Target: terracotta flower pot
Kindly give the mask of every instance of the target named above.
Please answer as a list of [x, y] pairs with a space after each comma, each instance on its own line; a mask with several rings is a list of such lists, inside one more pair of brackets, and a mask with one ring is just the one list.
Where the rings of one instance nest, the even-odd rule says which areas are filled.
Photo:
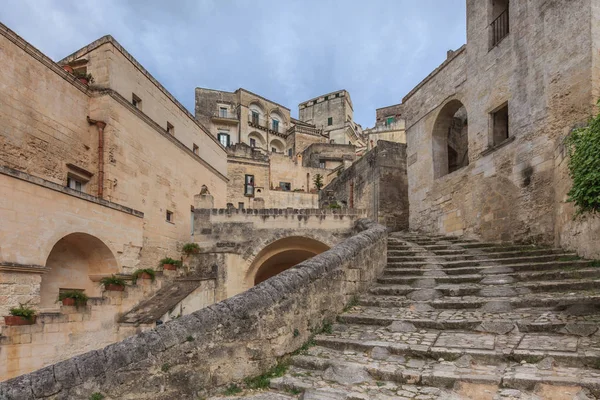
[[152, 276], [149, 274], [145, 272], [141, 273], [138, 277], [140, 279], [152, 279]]
[[75, 306], [76, 300], [73, 298], [64, 298], [62, 301], [63, 306]]
[[20, 316], [6, 316], [4, 317], [5, 321], [5, 325], [12, 326], [32, 325], [35, 324], [36, 318], [36, 316], [31, 317], [30, 319]]
[[164, 270], [168, 270], [175, 271], [177, 268], [177, 266], [173, 264], [163, 264], [163, 268]]
[[73, 68], [69, 65], [63, 65], [62, 68], [67, 72], [72, 74], [74, 72]]
[[86, 85], [88, 85], [88, 80], [85, 78], [78, 78], [80, 82]]
[[124, 291], [125, 287], [121, 285], [115, 284], [109, 284], [105, 285], [105, 290], [110, 291]]

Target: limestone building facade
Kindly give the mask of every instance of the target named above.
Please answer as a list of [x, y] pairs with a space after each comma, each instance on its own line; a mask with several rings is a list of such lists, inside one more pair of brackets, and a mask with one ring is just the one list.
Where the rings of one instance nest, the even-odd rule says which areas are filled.
[[398, 143], [406, 143], [405, 121], [403, 113], [403, 104], [397, 104], [395, 105], [389, 106], [376, 109], [376, 123], [374, 127], [363, 130], [363, 135], [367, 150], [370, 150], [376, 147], [379, 140]]
[[472, 235], [488, 240], [520, 241], [560, 245], [575, 250], [585, 257], [600, 257], [600, 220], [593, 216], [575, 219], [573, 205], [566, 201], [571, 182], [568, 176], [564, 140], [572, 129], [586, 122], [597, 110], [595, 105], [600, 95], [600, 56], [597, 50], [600, 46], [600, 10], [593, 0], [526, 1], [522, 0], [467, 0], [467, 44], [458, 50], [449, 52], [447, 60], [404, 97], [402, 101], [406, 120], [407, 150], [411, 229], [457, 235]]

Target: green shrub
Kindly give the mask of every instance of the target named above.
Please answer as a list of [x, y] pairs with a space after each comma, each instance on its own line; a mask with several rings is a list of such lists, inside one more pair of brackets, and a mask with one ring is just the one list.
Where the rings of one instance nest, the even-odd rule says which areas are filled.
[[182, 264], [180, 260], [176, 260], [169, 257], [167, 257], [160, 260], [159, 265], [162, 266], [166, 264], [170, 264], [178, 266], [182, 266], [180, 265]]
[[112, 275], [108, 277], [104, 277], [100, 280], [100, 284], [105, 285], [103, 286], [112, 285], [126, 286], [126, 281], [122, 278], [115, 275]]
[[106, 397], [97, 391], [96, 393], [94, 393], [90, 396], [89, 400], [102, 400]]
[[285, 375], [289, 366], [289, 362], [285, 361], [278, 364], [265, 373], [259, 376], [248, 378], [244, 380], [245, 385], [250, 389], [265, 389], [269, 388], [271, 379]]
[[238, 386], [234, 384], [229, 385], [224, 392], [225, 395], [228, 396], [234, 395], [238, 394], [242, 392], [242, 389]]
[[340, 209], [342, 208], [341, 205], [340, 205], [336, 202], [334, 203], [330, 203], [329, 206], [330, 209]]
[[566, 141], [569, 157], [568, 165], [570, 174], [574, 184], [568, 194], [568, 201], [574, 202], [577, 210], [577, 215], [584, 213], [595, 213], [600, 211], [600, 114], [590, 120], [587, 126], [574, 130]]
[[314, 187], [318, 190], [322, 190], [320, 189], [324, 186], [323, 177], [321, 174], [316, 174], [313, 179]]
[[65, 290], [67, 291], [60, 292], [58, 297], [58, 301], [61, 301], [65, 299], [69, 299], [70, 298], [75, 300], [76, 307], [77, 306], [81, 306], [86, 305], [86, 304], [88, 300], [88, 296], [81, 290]]
[[186, 243], [182, 248], [183, 252], [188, 255], [198, 253], [200, 249], [199, 245], [196, 243]]
[[150, 275], [152, 283], [154, 281], [156, 277], [156, 271], [152, 269], [148, 268], [146, 269], [137, 269], [132, 275], [132, 280], [134, 284], [135, 284], [142, 274], [146, 273], [146, 274]]
[[26, 305], [20, 303], [19, 307], [11, 308], [9, 310], [10, 315], [14, 316], [18, 316], [31, 320], [36, 314], [35, 310], [26, 306]]

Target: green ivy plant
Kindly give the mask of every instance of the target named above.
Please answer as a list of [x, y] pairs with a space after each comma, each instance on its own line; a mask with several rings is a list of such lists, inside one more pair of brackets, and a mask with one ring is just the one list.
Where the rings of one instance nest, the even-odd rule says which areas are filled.
[[587, 126], [580, 128], [574, 130], [566, 141], [569, 157], [568, 165], [570, 174], [574, 184], [568, 194], [568, 201], [574, 202], [577, 209], [577, 215], [585, 213], [597, 213], [600, 209], [600, 114], [590, 120]]
[[18, 316], [31, 320], [36, 314], [36, 313], [34, 309], [30, 308], [26, 306], [28, 305], [20, 303], [19, 307], [11, 308], [9, 310], [10, 315], [14, 316]]
[[187, 243], [183, 245], [182, 249], [184, 253], [188, 255], [198, 253], [200, 249], [199, 245], [196, 243]]
[[154, 282], [156, 278], [156, 271], [150, 268], [145, 268], [147, 269], [137, 269], [132, 275], [132, 282], [135, 284], [140, 277], [144, 273], [149, 275], [152, 282]]

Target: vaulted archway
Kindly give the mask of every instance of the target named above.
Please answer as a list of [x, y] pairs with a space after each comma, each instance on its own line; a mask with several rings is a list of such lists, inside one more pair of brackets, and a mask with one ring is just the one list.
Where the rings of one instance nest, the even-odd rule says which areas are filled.
[[316, 255], [328, 250], [329, 246], [315, 239], [297, 236], [293, 236], [278, 240], [268, 245], [257, 254], [249, 269], [247, 278], [248, 282], [248, 287], [262, 282]]
[[85, 233], [72, 233], [59, 240], [52, 249], [46, 261], [46, 267], [50, 270], [42, 276], [40, 295], [40, 306], [46, 308], [54, 306], [61, 289], [71, 289], [84, 290], [88, 296], [96, 296], [100, 294], [100, 289], [97, 281], [99, 277], [117, 273], [119, 270], [116, 258], [106, 244], [96, 237]]
[[438, 178], [465, 167], [469, 164], [468, 150], [468, 124], [467, 111], [464, 105], [458, 100], [452, 100], [442, 107], [435, 122], [432, 134], [433, 169], [434, 173], [434, 178]]

